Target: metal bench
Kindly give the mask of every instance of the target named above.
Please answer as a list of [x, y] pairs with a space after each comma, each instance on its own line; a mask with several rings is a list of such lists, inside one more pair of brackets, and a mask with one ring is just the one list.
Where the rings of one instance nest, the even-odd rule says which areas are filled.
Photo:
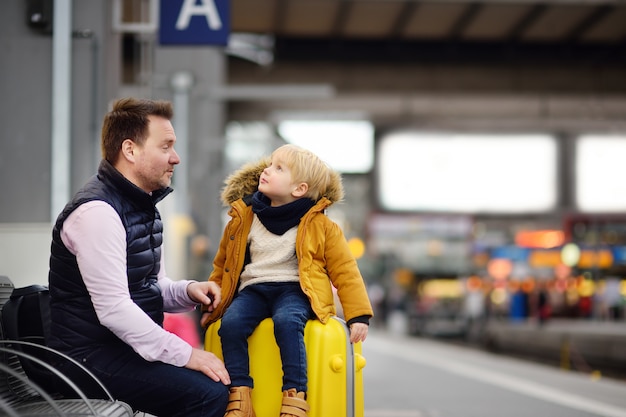
[[[135, 414], [128, 404], [114, 399], [104, 385], [88, 370], [83, 365], [66, 355], [44, 345], [41, 340], [36, 341], [7, 339], [2, 325], [1, 312], [14, 290], [14, 285], [8, 277], [0, 275], [0, 415], [25, 417], [26, 416], [52, 416], [75, 417], [89, 416], [106, 417], [131, 417]], [[50, 357], [69, 361], [79, 368], [101, 388], [104, 399], [88, 398], [79, 387], [65, 375], [49, 363]], [[66, 385], [76, 394], [74, 398], [67, 398], [47, 385], [44, 387], [30, 378], [22, 365], [26, 361], [54, 378], [54, 384]]]

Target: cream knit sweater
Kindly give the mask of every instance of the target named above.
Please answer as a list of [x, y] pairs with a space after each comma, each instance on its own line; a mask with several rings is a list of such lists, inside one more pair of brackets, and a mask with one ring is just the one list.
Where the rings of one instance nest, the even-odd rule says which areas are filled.
[[297, 225], [290, 229], [282, 235], [275, 235], [266, 229], [255, 214], [248, 238], [249, 242], [251, 259], [250, 263], [246, 265], [240, 277], [241, 281], [239, 291], [243, 290], [246, 286], [259, 283], [276, 282], [299, 282], [298, 266], [295, 249]]

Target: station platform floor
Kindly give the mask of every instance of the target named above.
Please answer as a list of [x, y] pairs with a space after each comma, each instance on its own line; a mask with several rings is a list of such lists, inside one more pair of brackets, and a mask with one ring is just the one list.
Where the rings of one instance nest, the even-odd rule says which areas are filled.
[[395, 312], [387, 317], [384, 327], [391, 334], [407, 334], [412, 336], [445, 341], [505, 355], [517, 356], [569, 370], [592, 374], [596, 373], [626, 379], [626, 320], [612, 321], [593, 319], [572, 319], [552, 318], [541, 324], [535, 318], [519, 320], [502, 317], [478, 320], [469, 324], [457, 325], [453, 323], [431, 323], [427, 327], [428, 331], [417, 333], [411, 331], [410, 319], [402, 312]]
[[626, 375], [626, 321], [604, 321], [589, 319], [551, 319], [540, 325], [535, 319], [520, 321], [502, 319], [488, 321], [483, 328], [480, 344], [485, 348], [497, 352], [519, 354], [551, 362], [557, 362], [561, 368], [576, 370], [583, 372], [613, 371], [618, 374]]

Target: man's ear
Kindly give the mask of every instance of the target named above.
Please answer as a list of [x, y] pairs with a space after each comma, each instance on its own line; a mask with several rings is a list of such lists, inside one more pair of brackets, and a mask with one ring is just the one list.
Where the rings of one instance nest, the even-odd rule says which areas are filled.
[[294, 191], [292, 192], [292, 196], [296, 197], [297, 198], [303, 197], [308, 191], [308, 184], [304, 182], [298, 184]]
[[134, 141], [131, 139], [125, 139], [122, 144], [121, 147], [121, 151], [124, 158], [129, 161], [134, 162], [134, 154], [136, 145]]

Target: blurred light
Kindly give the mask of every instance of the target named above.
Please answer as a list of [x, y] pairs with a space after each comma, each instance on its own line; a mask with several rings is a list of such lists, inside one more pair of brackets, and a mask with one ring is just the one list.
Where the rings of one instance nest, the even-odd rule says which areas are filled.
[[593, 250], [583, 250], [581, 253], [579, 262], [578, 262], [577, 266], [581, 268], [606, 268], [610, 267], [613, 263], [613, 256], [611, 250], [601, 250], [597, 251]]
[[393, 133], [382, 138], [379, 146], [378, 193], [381, 204], [388, 210], [413, 210], [473, 213], [517, 213], [544, 212], [554, 209], [557, 201], [557, 145], [554, 137], [547, 135], [514, 135], [439, 133], [418, 132]]
[[434, 279], [422, 282], [420, 289], [420, 294], [427, 297], [439, 299], [442, 298], [460, 298], [463, 294], [463, 284], [461, 281], [454, 279]]
[[278, 132], [286, 141], [310, 150], [315, 153], [335, 170], [345, 173], [367, 173], [372, 169], [374, 158], [374, 127], [369, 121], [361, 120], [285, 120], [278, 123]]
[[539, 248], [548, 249], [558, 247], [562, 245], [564, 241], [564, 232], [557, 230], [539, 230], [535, 231], [521, 231], [516, 234], [515, 239], [515, 243], [519, 246], [529, 248]]
[[554, 267], [562, 262], [561, 257], [561, 252], [557, 250], [533, 250], [530, 254], [528, 260], [528, 264], [533, 267], [537, 268], [546, 267]]
[[581, 252], [579, 247], [574, 243], [568, 243], [563, 246], [561, 253], [561, 260], [566, 266], [573, 267], [577, 265], [580, 259]]
[[494, 278], [498, 280], [503, 280], [507, 278], [510, 274], [512, 270], [512, 262], [507, 259], [496, 258], [489, 261], [487, 265], [487, 270], [490, 275]]
[[365, 245], [363, 241], [359, 238], [354, 238], [348, 239], [348, 245], [353, 256], [357, 259], [359, 259], [364, 255], [365, 251]]
[[612, 135], [586, 135], [578, 138], [576, 142], [575, 163], [575, 187], [576, 204], [581, 211], [594, 212], [614, 212], [626, 210], [626, 183], [623, 179], [624, 175], [623, 160], [626, 153], [626, 136]]
[[506, 302], [507, 298], [507, 294], [505, 289], [501, 288], [497, 288], [492, 291], [492, 292], [490, 297], [491, 301], [494, 305], [500, 305]]
[[578, 288], [578, 292], [581, 297], [589, 297], [593, 295], [595, 290], [595, 283], [591, 280], [589, 280], [585, 279], [587, 280], [582, 280], [579, 284]]

